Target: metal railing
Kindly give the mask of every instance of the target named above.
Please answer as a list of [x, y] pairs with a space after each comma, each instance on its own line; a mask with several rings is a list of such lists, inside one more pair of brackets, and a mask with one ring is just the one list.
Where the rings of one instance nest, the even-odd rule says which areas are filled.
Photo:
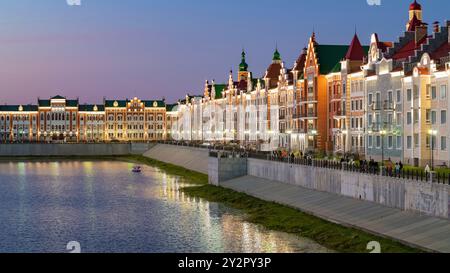
[[[232, 157], [243, 157], [291, 164], [300, 165], [333, 170], [338, 170], [342, 171], [390, 178], [402, 180], [409, 180], [425, 182], [429, 182], [431, 174], [419, 169], [396, 169], [395, 166], [391, 167], [381, 167], [379, 163], [375, 162], [353, 163], [345, 161], [327, 160], [313, 159], [307, 156], [301, 157], [275, 156], [271, 153], [240, 151], [237, 150], [232, 152], [218, 151], [210, 151], [210, 157], [217, 157], [225, 158]], [[450, 175], [448, 174], [436, 172], [433, 176], [433, 183], [444, 184], [450, 185]]]

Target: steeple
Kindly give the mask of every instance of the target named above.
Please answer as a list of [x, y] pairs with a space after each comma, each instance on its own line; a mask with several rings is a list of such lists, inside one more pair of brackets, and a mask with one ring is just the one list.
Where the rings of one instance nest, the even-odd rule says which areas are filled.
[[355, 33], [352, 41], [346, 54], [345, 59], [352, 61], [362, 61], [365, 55], [364, 50], [356, 33]]
[[281, 56], [278, 50], [278, 48], [277, 46], [273, 55], [273, 63], [281, 63]]
[[423, 25], [423, 15], [422, 6], [415, 0], [411, 5], [410, 3], [409, 12], [409, 20], [406, 26], [406, 30], [409, 31], [414, 31], [417, 26], [419, 26]]
[[242, 72], [247, 72], [248, 68], [248, 64], [246, 62], [246, 54], [244, 50], [244, 48], [241, 54], [241, 62], [239, 66], [239, 71]]

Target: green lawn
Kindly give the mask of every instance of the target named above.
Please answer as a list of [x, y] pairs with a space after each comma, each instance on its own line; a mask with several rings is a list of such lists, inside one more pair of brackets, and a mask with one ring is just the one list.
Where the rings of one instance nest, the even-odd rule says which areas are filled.
[[387, 239], [356, 229], [343, 226], [326, 221], [319, 218], [302, 212], [296, 209], [255, 198], [251, 196], [227, 189], [206, 184], [208, 180], [207, 175], [188, 170], [183, 168], [141, 156], [125, 156], [118, 159], [130, 160], [157, 167], [171, 174], [183, 177], [189, 182], [199, 184], [198, 186], [191, 186], [180, 189], [191, 197], [201, 198], [213, 202], [222, 203], [232, 208], [238, 209], [246, 213], [247, 221], [264, 226], [269, 229], [298, 235], [302, 237], [309, 238], [326, 247], [337, 252], [358, 253], [365, 253], [370, 252], [366, 249], [367, 243], [372, 241], [376, 241], [380, 242], [384, 253], [413, 253], [422, 252], [421, 250], [409, 247], [393, 240]]

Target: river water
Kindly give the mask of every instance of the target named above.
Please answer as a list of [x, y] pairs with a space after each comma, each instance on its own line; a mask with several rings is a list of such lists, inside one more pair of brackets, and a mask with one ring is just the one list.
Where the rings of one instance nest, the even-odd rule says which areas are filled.
[[270, 252], [327, 252], [327, 249], [310, 240], [284, 233], [269, 231], [262, 227], [245, 221], [245, 215], [223, 205], [185, 196], [179, 189], [185, 185], [180, 177], [171, 176], [156, 168], [144, 166], [141, 174], [131, 173], [132, 163], [109, 161], [81, 161], [31, 162], [10, 162], [0, 163], [0, 252], [69, 252], [66, 248], [69, 241], [80, 242], [81, 252], [108, 253], [158, 253], [175, 252], [180, 253], [203, 252]]

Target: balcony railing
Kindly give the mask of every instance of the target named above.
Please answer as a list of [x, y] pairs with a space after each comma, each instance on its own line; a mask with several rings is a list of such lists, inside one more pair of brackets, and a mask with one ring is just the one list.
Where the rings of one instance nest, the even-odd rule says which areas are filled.
[[316, 118], [317, 116], [317, 111], [308, 111], [300, 113], [300, 118]]

